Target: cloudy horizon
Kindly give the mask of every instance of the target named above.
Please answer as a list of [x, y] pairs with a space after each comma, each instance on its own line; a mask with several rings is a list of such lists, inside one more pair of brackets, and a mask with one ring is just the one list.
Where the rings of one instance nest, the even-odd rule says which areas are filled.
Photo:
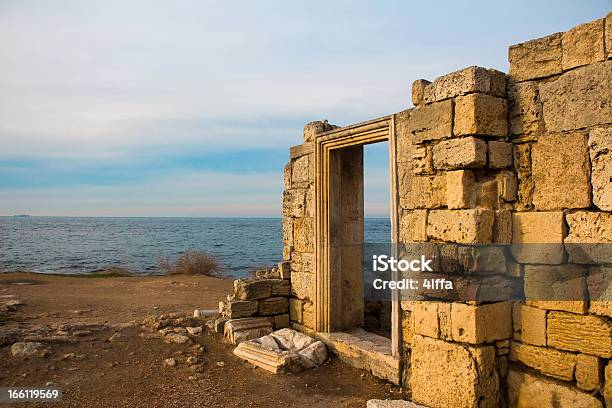
[[[0, 215], [147, 216], [280, 216], [283, 167], [288, 158], [288, 147], [302, 142], [301, 130], [305, 122], [324, 118], [342, 126], [410, 108], [410, 86], [416, 78], [430, 79], [473, 64], [507, 71], [507, 46], [549, 34], [605, 15], [610, 5], [604, 1], [518, 1], [504, 11], [490, 2], [418, 2], [385, 1], [373, 3], [337, 2], [250, 2], [184, 1], [180, 2], [54, 1], [1, 1], [0, 6], [0, 36], [4, 41], [0, 56], [0, 86], [3, 90], [0, 118]], [[388, 213], [387, 159], [381, 146], [366, 151], [366, 214], [377, 217]]]

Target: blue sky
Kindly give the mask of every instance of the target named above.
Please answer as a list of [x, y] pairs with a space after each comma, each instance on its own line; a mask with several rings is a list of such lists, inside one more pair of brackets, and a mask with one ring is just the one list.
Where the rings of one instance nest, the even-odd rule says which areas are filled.
[[[256, 1], [0, 1], [0, 178], [0, 215], [27, 213], [35, 215], [166, 216], [279, 216], [283, 167], [288, 157], [288, 147], [300, 143], [303, 123], [325, 117], [333, 124], [345, 125], [410, 108], [410, 85], [417, 78], [429, 79], [473, 64], [507, 71], [507, 46], [555, 32], [605, 15], [612, 7], [610, 1], [514, 1], [510, 4], [485, 1], [458, 2]], [[366, 214], [382, 215], [388, 212], [385, 145], [369, 147], [366, 152]]]

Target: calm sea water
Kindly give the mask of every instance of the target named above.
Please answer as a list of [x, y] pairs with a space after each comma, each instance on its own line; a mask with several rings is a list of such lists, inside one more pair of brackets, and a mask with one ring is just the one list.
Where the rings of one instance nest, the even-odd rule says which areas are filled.
[[[223, 275], [244, 277], [252, 268], [275, 265], [282, 257], [281, 219], [267, 218], [109, 218], [87, 217], [0, 217], [0, 272], [15, 271], [28, 271], [42, 273], [83, 274], [98, 272], [110, 266], [121, 266], [137, 274], [157, 274], [162, 272], [157, 268], [157, 258], [166, 257], [172, 261], [184, 251], [190, 249], [206, 251], [216, 256], [223, 265]], [[365, 220], [366, 242], [388, 242], [390, 235], [390, 224], [388, 219], [369, 218]]]

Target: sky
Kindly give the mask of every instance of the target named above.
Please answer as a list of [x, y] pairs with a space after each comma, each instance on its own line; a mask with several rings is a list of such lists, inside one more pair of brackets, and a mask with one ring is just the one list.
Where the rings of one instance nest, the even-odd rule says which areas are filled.
[[[342, 126], [411, 108], [411, 83], [418, 78], [430, 79], [474, 64], [508, 72], [507, 46], [557, 32], [600, 17], [612, 9], [612, 1], [435, 1], [210, 1], [0, 1], [0, 215], [147, 216], [281, 216], [282, 170], [288, 159], [288, 147], [301, 143], [304, 123], [321, 118]], [[388, 215], [387, 145], [366, 148], [366, 216]]]

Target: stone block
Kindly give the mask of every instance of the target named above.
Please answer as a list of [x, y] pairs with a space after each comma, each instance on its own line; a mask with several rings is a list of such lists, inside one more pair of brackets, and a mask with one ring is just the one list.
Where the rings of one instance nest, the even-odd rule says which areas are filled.
[[231, 319], [226, 322], [224, 326], [224, 338], [230, 343], [235, 345], [245, 341], [261, 337], [269, 334], [273, 332], [272, 324], [269, 319], [261, 317], [248, 317], [250, 318]]
[[462, 209], [470, 207], [471, 196], [474, 188], [475, 178], [473, 171], [469, 170], [458, 170], [454, 171], [450, 171], [446, 172], [446, 201], [449, 209]]
[[589, 391], [598, 390], [603, 383], [604, 367], [603, 361], [601, 358], [584, 354], [578, 354], [575, 374], [578, 387], [584, 390]]
[[315, 275], [310, 273], [298, 272], [293, 272], [291, 279], [291, 286], [292, 292], [297, 298], [302, 299], [309, 299], [313, 300], [315, 293]]
[[420, 335], [435, 338], [440, 338], [440, 333], [438, 317], [438, 302], [422, 301], [424, 302], [415, 302], [412, 311], [413, 325], [414, 333]]
[[446, 140], [441, 142], [434, 146], [433, 151], [433, 159], [435, 168], [443, 170], [452, 170], [466, 168], [482, 168], [486, 166], [487, 156], [487, 142], [473, 137], [465, 137], [463, 138]]
[[292, 245], [284, 245], [283, 248], [283, 260], [288, 261], [292, 260], [291, 259], [291, 253], [293, 252], [294, 248]]
[[290, 146], [290, 160], [294, 160], [304, 155], [314, 153], [314, 142], [309, 142], [294, 146]]
[[271, 298], [264, 299], [259, 302], [259, 314], [263, 316], [268, 316], [288, 313], [289, 310], [288, 299], [287, 297], [269, 297]]
[[426, 105], [422, 105], [412, 110], [410, 117], [410, 121], [406, 124], [408, 132], [410, 133], [413, 143], [420, 143], [430, 140], [436, 140], [452, 136], [453, 114], [453, 104], [452, 100], [447, 100]]
[[523, 81], [533, 79], [546, 77], [558, 74], [562, 72], [562, 56], [561, 43], [562, 33], [557, 33], [545, 37], [510, 46], [508, 55], [510, 64], [509, 77], [515, 81]]
[[304, 217], [306, 189], [293, 189], [291, 190], [287, 190], [283, 192], [283, 209], [282, 207], [283, 216], [288, 217]]
[[279, 279], [268, 279], [271, 289], [271, 296], [289, 296], [291, 292], [291, 288], [290, 281], [281, 278]]
[[608, 407], [612, 406], [612, 361], [609, 361], [605, 369], [605, 383], [603, 392], [605, 400], [606, 406]]
[[290, 320], [297, 323], [301, 324], [302, 322], [302, 316], [303, 308], [302, 310], [303, 301], [299, 299], [295, 298], [290, 298], [289, 301], [289, 308]]
[[519, 144], [512, 147], [513, 148], [514, 167], [516, 171], [518, 182], [518, 202], [515, 208], [519, 211], [523, 211], [533, 209], [533, 198], [534, 186], [532, 174], [531, 148], [531, 144]]
[[413, 152], [411, 161], [412, 167], [414, 174], [423, 175], [430, 175], [435, 173], [433, 166], [433, 151], [430, 145], [416, 145]]
[[314, 173], [313, 164], [314, 154], [308, 154], [295, 159], [292, 163], [291, 184], [292, 188], [307, 188], [309, 184], [314, 183]]
[[608, 61], [589, 65], [565, 73], [556, 79], [539, 85], [540, 97], [543, 103], [543, 113], [546, 130], [550, 132], [560, 132], [607, 124], [612, 121], [612, 103], [603, 102], [612, 100], [612, 61]]
[[431, 84], [426, 86], [424, 93], [424, 103], [430, 103], [473, 93], [481, 93], [498, 97], [502, 97], [505, 95], [506, 75], [496, 70], [473, 66], [457, 71], [453, 72], [438, 78]]
[[412, 316], [411, 312], [404, 311], [402, 321], [402, 340], [404, 344], [409, 345], [412, 343], [412, 339], [414, 334], [414, 325]]
[[488, 163], [490, 168], [499, 169], [508, 167], [512, 166], [513, 162], [513, 151], [512, 144], [507, 142], [499, 141], [488, 141]]
[[537, 346], [546, 346], [546, 327], [547, 323], [546, 319], [547, 315], [547, 311], [538, 308], [532, 307], [519, 303], [515, 303], [513, 310], [513, 322], [514, 330], [520, 332], [520, 338], [523, 343], [525, 343]]
[[[590, 168], [589, 153], [586, 135], [576, 133], [576, 134], [554, 136], [550, 135], [541, 138], [532, 148], [532, 171], [534, 183], [533, 202], [537, 210], [548, 210], [582, 208], [590, 207], [591, 203]], [[563, 146], [562, 150], [559, 146]]]
[[508, 85], [508, 111], [509, 135], [536, 135], [542, 133], [544, 124], [543, 119], [542, 104], [539, 97], [538, 87], [537, 82], [528, 81], [530, 82], [510, 82]]
[[269, 280], [244, 280], [240, 279], [238, 280], [234, 280], [234, 294], [236, 299], [243, 300], [257, 300], [269, 297], [271, 296], [271, 288]]
[[427, 234], [429, 238], [436, 239], [443, 241], [467, 244], [478, 244], [491, 243], [492, 239], [493, 229], [494, 215], [493, 211], [484, 209], [473, 209], [469, 210], [433, 210], [429, 212], [428, 219]]
[[305, 302], [303, 305], [303, 325], [308, 328], [314, 330], [316, 327], [316, 313], [314, 305], [312, 302]]
[[422, 104], [424, 96], [425, 88], [428, 85], [432, 83], [428, 81], [423, 79], [418, 79], [413, 82], [412, 87], [412, 102], [414, 106], [418, 106]]
[[512, 340], [509, 357], [510, 361], [518, 361], [527, 366], [535, 369], [542, 373], [552, 377], [568, 381], [572, 381], [574, 377], [574, 372], [576, 365], [576, 356], [572, 353], [560, 351], [544, 347], [538, 347], [513, 341]]
[[427, 237], [426, 233], [427, 221], [427, 210], [411, 210], [413, 211], [402, 210], [401, 212], [400, 221], [399, 240], [403, 243], [426, 241]]
[[489, 343], [498, 340], [512, 338], [512, 306], [510, 302], [499, 302], [475, 306], [459, 303], [453, 303], [451, 309], [451, 315], [452, 337], [453, 341], [474, 344]]
[[258, 310], [258, 301], [253, 301], [231, 300], [232, 301], [220, 302], [220, 313], [225, 317], [231, 319], [244, 318], [252, 316], [256, 314]]
[[291, 276], [291, 263], [286, 261], [282, 261], [284, 262], [279, 262], [277, 267], [278, 267], [280, 278], [284, 280], [290, 280]]
[[290, 318], [289, 314], [280, 314], [282, 315], [278, 315], [274, 316], [274, 326], [275, 330], [276, 330], [289, 327], [290, 319]]
[[612, 12], [607, 14], [605, 25], [605, 48], [607, 52], [607, 57], [608, 59], [612, 58]]
[[507, 136], [507, 103], [505, 99], [500, 98], [480, 93], [476, 93], [456, 98], [455, 103], [454, 123], [453, 132], [455, 136], [462, 136], [477, 135], [499, 137]]
[[293, 219], [289, 217], [283, 217], [282, 228], [283, 245], [293, 245]]
[[612, 357], [612, 322], [608, 321], [607, 319], [591, 315], [580, 315], [562, 312], [553, 311], [548, 314], [547, 323], [547, 342], [548, 346], [563, 350], [573, 351], [608, 358]]
[[505, 202], [513, 202], [517, 200], [518, 188], [518, 181], [515, 173], [508, 171], [502, 171], [496, 175], [497, 187], [497, 192], [500, 199]]
[[556, 407], [561, 408], [603, 408], [602, 403], [595, 397], [585, 392], [576, 389], [565, 384], [550, 380], [545, 377], [532, 374], [520, 371], [514, 368], [510, 368], [507, 378], [507, 386], [509, 403], [509, 407], [530, 408]]
[[494, 215], [493, 236], [493, 243], [502, 244], [510, 244], [512, 241], [512, 212], [509, 210], [496, 210]]
[[540, 308], [551, 310], [560, 310], [574, 313], [585, 314], [588, 309], [588, 297], [586, 285], [586, 270], [585, 266], [570, 264], [565, 264], [561, 265], [525, 265], [524, 270], [524, 290], [525, 298], [528, 304], [533, 304]]
[[591, 161], [591, 182], [592, 186], [593, 202], [599, 209], [607, 211], [612, 211], [612, 127], [606, 128], [597, 128], [590, 130], [588, 141], [589, 153]]
[[584, 211], [578, 211], [567, 215], [566, 218], [569, 228], [569, 234], [565, 239], [566, 249], [570, 256], [571, 261], [577, 263], [591, 264], [612, 263], [612, 213], [606, 212]]
[[499, 379], [495, 366], [495, 348], [491, 346], [473, 346], [447, 342], [442, 340], [415, 335], [410, 356], [411, 366], [410, 387], [412, 391], [412, 400], [417, 403], [432, 407], [470, 407], [491, 408], [498, 407], [500, 403]]
[[299, 218], [294, 220], [294, 242], [295, 250], [299, 252], [314, 252], [314, 228], [313, 224], [314, 222], [313, 218], [309, 217]]
[[562, 245], [566, 232], [563, 212], [524, 212], [524, 213], [512, 213], [512, 243], [511, 250], [514, 257], [519, 263], [556, 264], [560, 264], [565, 262], [565, 252]]
[[595, 62], [602, 61], [606, 58], [604, 46], [604, 31], [605, 19], [599, 19], [591, 22], [579, 25], [562, 34], [562, 69], [566, 70], [584, 65], [591, 64]]
[[589, 268], [589, 275], [587, 279], [587, 286], [589, 294], [590, 304], [589, 312], [591, 313], [603, 316], [612, 317], [612, 286], [611, 282], [612, 274], [612, 266], [606, 265], [597, 265]]
[[291, 187], [291, 170], [292, 172], [291, 161], [284, 166], [283, 175], [283, 182], [284, 190], [289, 190]]
[[405, 209], [439, 208], [446, 205], [446, 180], [443, 175], [431, 176], [420, 176], [414, 175], [409, 169], [399, 168], [399, 184], [400, 206]]
[[315, 121], [307, 123], [304, 127], [303, 135], [305, 142], [309, 142], [314, 141], [317, 135], [337, 128], [337, 126], [332, 125], [327, 122], [327, 119], [322, 121]]
[[423, 406], [409, 401], [401, 400], [390, 400], [386, 399], [384, 400], [376, 399], [372, 399], [367, 401], [366, 408], [428, 408]]

